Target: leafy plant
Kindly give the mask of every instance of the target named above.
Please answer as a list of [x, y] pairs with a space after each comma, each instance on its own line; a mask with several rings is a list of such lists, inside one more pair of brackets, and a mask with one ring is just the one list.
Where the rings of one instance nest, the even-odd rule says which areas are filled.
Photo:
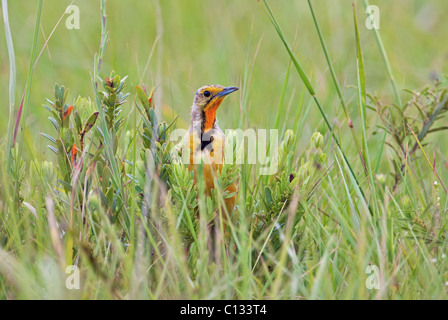
[[422, 89], [420, 92], [407, 90], [411, 97], [405, 104], [402, 111], [397, 104], [383, 104], [377, 97], [370, 97], [375, 106], [377, 111], [384, 126], [383, 129], [387, 132], [389, 139], [387, 143], [397, 156], [393, 161], [394, 165], [394, 182], [393, 190], [395, 191], [404, 173], [406, 162], [412, 160], [414, 155], [419, 149], [419, 144], [423, 142], [431, 133], [442, 131], [448, 129], [448, 126], [442, 125], [436, 126], [444, 120], [448, 109], [448, 86], [446, 81], [436, 81], [433, 86], [428, 86]]
[[[294, 165], [293, 154], [289, 151], [294, 140], [293, 131], [289, 130], [285, 132], [285, 136], [279, 147], [279, 171], [264, 188], [263, 192], [259, 196], [258, 201], [263, 204], [261, 212], [256, 213], [254, 237], [256, 238], [268, 229], [275, 225], [276, 230], [281, 229], [281, 225], [285, 223], [288, 209], [293, 197], [297, 197], [301, 201], [308, 202], [315, 184], [319, 178], [322, 178], [326, 160], [326, 154], [322, 151], [323, 143], [323, 136], [316, 131], [311, 138], [309, 146], [304, 157], [297, 159], [298, 163]], [[303, 213], [301, 206], [298, 209], [299, 213], [294, 225], [299, 221]], [[272, 243], [279, 242], [278, 234], [272, 238]]]

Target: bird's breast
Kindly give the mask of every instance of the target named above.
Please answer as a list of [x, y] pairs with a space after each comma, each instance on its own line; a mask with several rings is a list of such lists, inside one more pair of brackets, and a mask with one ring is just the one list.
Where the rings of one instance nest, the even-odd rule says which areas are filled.
[[214, 186], [214, 178], [216, 177], [217, 173], [221, 171], [224, 160], [225, 137], [221, 130], [210, 130], [204, 133], [200, 132], [189, 132], [186, 137], [187, 138], [190, 152], [190, 162], [187, 169], [194, 172], [195, 183], [199, 177], [198, 174], [199, 165], [202, 164], [203, 178], [206, 186], [206, 190], [211, 190]]

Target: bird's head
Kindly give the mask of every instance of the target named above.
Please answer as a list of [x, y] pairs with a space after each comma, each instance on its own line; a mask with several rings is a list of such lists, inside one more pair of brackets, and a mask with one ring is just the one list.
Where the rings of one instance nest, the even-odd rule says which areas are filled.
[[204, 131], [212, 128], [214, 124], [216, 117], [216, 111], [221, 104], [225, 97], [229, 94], [238, 90], [238, 87], [226, 87], [219, 85], [207, 85], [198, 89], [195, 95], [194, 102], [194, 106], [196, 110], [200, 110]]
[[224, 87], [220, 85], [207, 85], [198, 89], [195, 95], [194, 102], [195, 106], [203, 110], [210, 108], [217, 107], [221, 104], [225, 96], [237, 90], [237, 87]]

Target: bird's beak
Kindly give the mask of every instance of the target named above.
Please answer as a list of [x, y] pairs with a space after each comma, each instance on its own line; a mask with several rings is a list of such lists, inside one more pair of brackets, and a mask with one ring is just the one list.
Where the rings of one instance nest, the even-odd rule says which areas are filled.
[[223, 97], [229, 94], [238, 90], [240, 89], [237, 87], [225, 87], [222, 91], [217, 94], [216, 93], [216, 97]]

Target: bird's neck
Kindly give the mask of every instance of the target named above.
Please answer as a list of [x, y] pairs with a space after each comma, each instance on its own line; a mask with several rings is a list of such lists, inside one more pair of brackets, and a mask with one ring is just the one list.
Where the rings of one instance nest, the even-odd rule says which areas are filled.
[[217, 108], [208, 108], [207, 110], [203, 110], [202, 113], [202, 123], [201, 127], [203, 132], [206, 132], [210, 130], [215, 126], [216, 120], [216, 112]]
[[194, 105], [193, 105], [191, 121], [192, 121], [191, 126], [194, 127], [200, 124], [202, 133], [206, 133], [217, 126], [216, 121], [217, 123], [216, 112], [222, 101], [223, 100], [219, 100], [214, 103], [202, 109]]

